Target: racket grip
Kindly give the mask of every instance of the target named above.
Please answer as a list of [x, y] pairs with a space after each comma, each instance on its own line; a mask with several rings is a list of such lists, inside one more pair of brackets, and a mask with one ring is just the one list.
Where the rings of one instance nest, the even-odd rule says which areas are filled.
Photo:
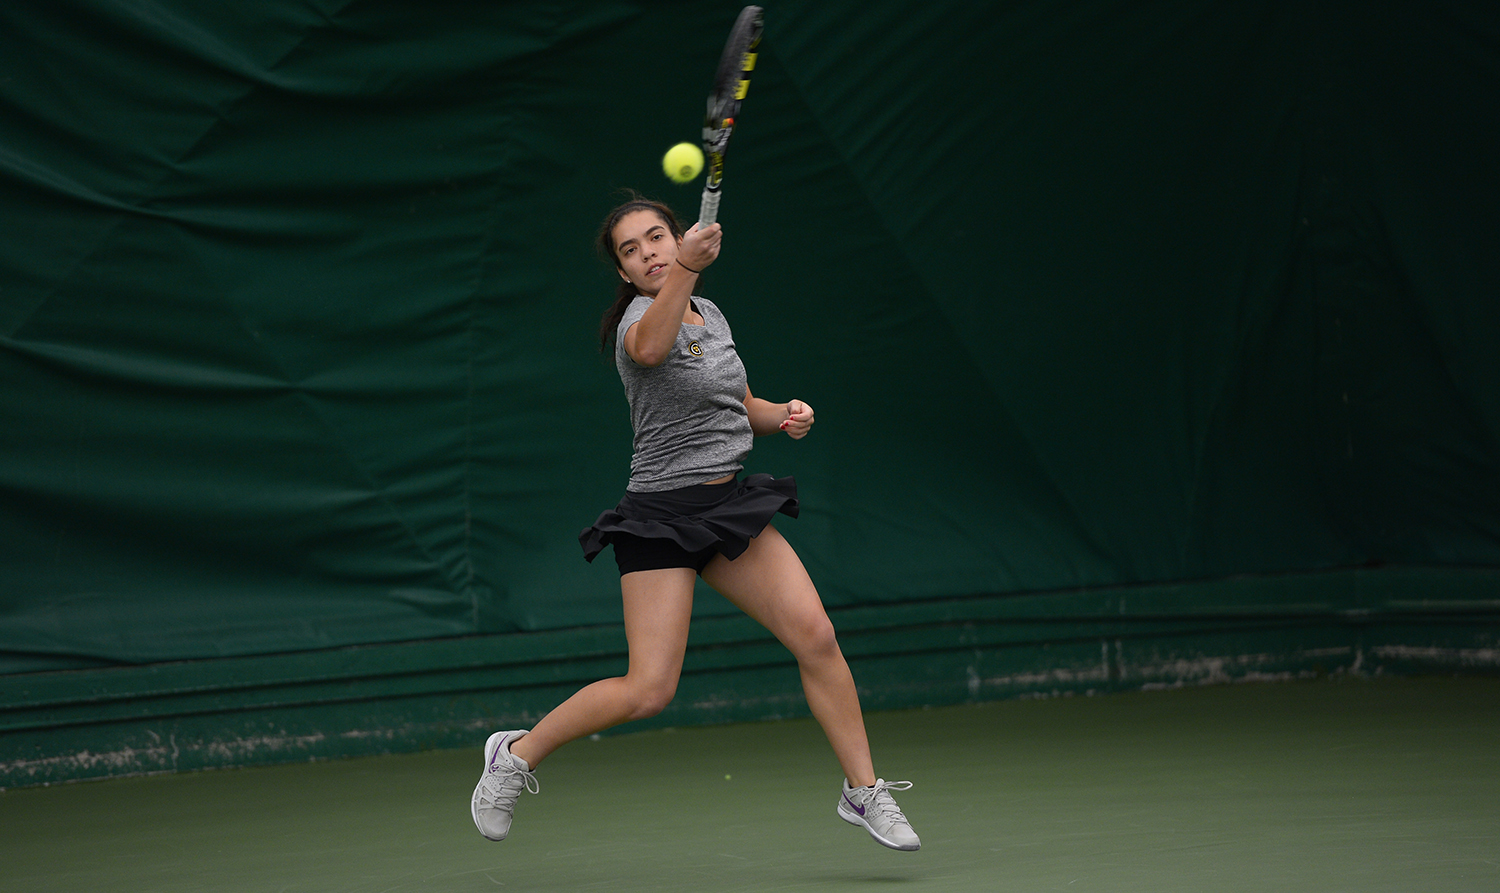
[[716, 221], [721, 195], [721, 191], [705, 189], [702, 198], [699, 219], [700, 228], [709, 226]]

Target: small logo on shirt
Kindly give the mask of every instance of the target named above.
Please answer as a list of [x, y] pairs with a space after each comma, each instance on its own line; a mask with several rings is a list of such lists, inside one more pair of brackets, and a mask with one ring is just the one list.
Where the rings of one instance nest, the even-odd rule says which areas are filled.
[[697, 340], [692, 340], [688, 346], [688, 349], [691, 354], [695, 356], [702, 356], [703, 354], [702, 348], [700, 344]]

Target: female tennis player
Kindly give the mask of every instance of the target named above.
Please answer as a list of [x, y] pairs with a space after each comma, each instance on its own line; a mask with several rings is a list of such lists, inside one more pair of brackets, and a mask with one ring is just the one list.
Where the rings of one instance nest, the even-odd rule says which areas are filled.
[[916, 851], [921, 843], [890, 792], [910, 788], [910, 782], [888, 782], [875, 776], [856, 688], [819, 595], [794, 550], [769, 522], [776, 513], [797, 516], [795, 481], [762, 474], [739, 477], [755, 436], [784, 432], [795, 440], [806, 436], [814, 423], [813, 409], [800, 399], [775, 404], [752, 394], [724, 316], [712, 302], [692, 294], [699, 276], [721, 252], [722, 230], [718, 223], [685, 232], [667, 206], [637, 197], [613, 210], [600, 230], [599, 247], [623, 280], [601, 327], [601, 349], [612, 341], [635, 432], [631, 474], [624, 498], [579, 536], [588, 561], [611, 544], [620, 573], [628, 656], [627, 673], [590, 684], [554, 709], [530, 730], [498, 731], [486, 741], [484, 771], [472, 797], [472, 816], [482, 836], [499, 841], [508, 835], [518, 794], [540, 790], [533, 771], [550, 753], [570, 741], [631, 720], [657, 715], [673, 699], [683, 663], [697, 575], [775, 635], [796, 658], [808, 704], [831, 744], [846, 777], [836, 813], [890, 848]]

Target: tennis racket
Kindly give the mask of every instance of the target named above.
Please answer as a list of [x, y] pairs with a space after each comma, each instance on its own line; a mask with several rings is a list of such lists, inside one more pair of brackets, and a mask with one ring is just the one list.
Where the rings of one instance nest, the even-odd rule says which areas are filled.
[[708, 165], [708, 173], [702, 198], [698, 225], [705, 227], [715, 222], [720, 202], [725, 153], [741, 104], [747, 93], [763, 29], [762, 9], [758, 6], [746, 6], [739, 14], [732, 28], [718, 67], [712, 89], [707, 101], [707, 112], [703, 130], [703, 144]]

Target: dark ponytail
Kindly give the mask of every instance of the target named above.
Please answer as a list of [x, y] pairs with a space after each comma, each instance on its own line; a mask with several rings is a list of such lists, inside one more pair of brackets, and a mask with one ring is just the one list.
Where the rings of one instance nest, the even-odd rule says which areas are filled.
[[[632, 191], [628, 201], [611, 211], [600, 228], [596, 241], [596, 248], [602, 259], [614, 266], [617, 271], [621, 269], [614, 242], [613, 229], [625, 215], [638, 211], [653, 211], [666, 223], [673, 238], [680, 239], [684, 231], [671, 209], [663, 203], [648, 199]], [[599, 335], [601, 353], [608, 353], [611, 344], [617, 334], [617, 329], [629, 305], [639, 295], [635, 284], [623, 279], [617, 286], [615, 299], [602, 318]]]

